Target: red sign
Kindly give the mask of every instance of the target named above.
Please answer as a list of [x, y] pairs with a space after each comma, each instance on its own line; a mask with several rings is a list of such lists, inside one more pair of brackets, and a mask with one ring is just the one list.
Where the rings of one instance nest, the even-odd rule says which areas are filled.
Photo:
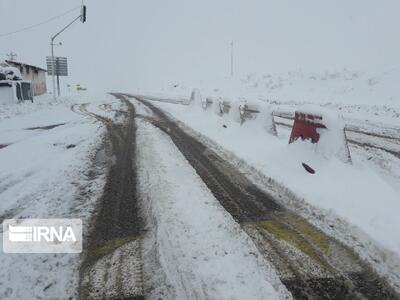
[[310, 139], [312, 143], [318, 143], [320, 136], [317, 130], [319, 128], [327, 128], [322, 122], [322, 116], [300, 112], [296, 112], [291, 134], [289, 144], [295, 141], [299, 138], [303, 140]]

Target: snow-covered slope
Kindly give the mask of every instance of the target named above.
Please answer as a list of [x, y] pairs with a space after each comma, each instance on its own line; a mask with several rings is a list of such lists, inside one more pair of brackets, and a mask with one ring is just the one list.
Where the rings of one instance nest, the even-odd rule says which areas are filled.
[[397, 86], [400, 79], [400, 68], [396, 68], [385, 72], [375, 74], [345, 70], [337, 72], [327, 72], [319, 74], [315, 73], [290, 72], [283, 74], [269, 74], [261, 76], [250, 75], [241, 82], [247, 87], [252, 87], [270, 99], [274, 99], [286, 102], [290, 101], [301, 102], [324, 103], [335, 103], [343, 105], [356, 104], [376, 105], [377, 106], [383, 105], [396, 107], [400, 107], [400, 91]]
[[400, 109], [400, 90], [398, 87], [400, 80], [400, 68], [394, 68], [383, 72], [375, 73], [371, 73], [359, 71], [352, 71], [345, 69], [338, 71], [328, 71], [321, 73], [307, 73], [300, 71], [296, 71], [284, 73], [267, 73], [259, 74], [255, 73], [239, 78], [220, 79], [220, 78], [207, 79], [197, 82], [183, 82], [164, 87], [164, 91], [173, 93], [174, 91], [180, 94], [189, 94], [192, 87], [198, 87], [203, 94], [210, 94], [227, 97], [248, 97], [265, 99], [288, 103], [303, 103], [338, 104], [342, 106], [351, 105], [385, 106]]

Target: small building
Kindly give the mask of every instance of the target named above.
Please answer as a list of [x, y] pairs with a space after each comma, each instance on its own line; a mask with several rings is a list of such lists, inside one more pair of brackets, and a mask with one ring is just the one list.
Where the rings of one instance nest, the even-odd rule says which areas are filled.
[[9, 60], [5, 60], [7, 64], [13, 67], [18, 68], [24, 81], [31, 81], [32, 85], [33, 95], [36, 96], [41, 95], [47, 92], [46, 81], [46, 74], [47, 70], [39, 67], [24, 63]]

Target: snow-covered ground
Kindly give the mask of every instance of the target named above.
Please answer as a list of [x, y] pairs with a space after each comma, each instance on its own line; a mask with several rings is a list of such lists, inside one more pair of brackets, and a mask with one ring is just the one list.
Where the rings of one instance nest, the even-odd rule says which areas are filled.
[[244, 97], [261, 98], [289, 103], [320, 103], [324, 105], [338, 105], [343, 106], [356, 104], [374, 106], [383, 106], [399, 108], [400, 91], [396, 88], [400, 77], [400, 68], [393, 68], [379, 73], [373, 73], [346, 69], [335, 71], [327, 71], [323, 73], [308, 73], [301, 71], [296, 71], [283, 73], [259, 74], [255, 73], [245, 76], [220, 79], [210, 77], [199, 82], [176, 82], [172, 85], [164, 87], [160, 92], [169, 93], [175, 92], [180, 95], [189, 95], [194, 86], [204, 93], [228, 97]]
[[[71, 103], [86, 101], [85, 97], [76, 96], [63, 99], [55, 103], [48, 97], [37, 99], [35, 103], [27, 103], [0, 107], [0, 142], [4, 147], [0, 151], [0, 220], [8, 218], [81, 218], [86, 229], [96, 199], [104, 183], [104, 176], [100, 172], [96, 175], [87, 172], [96, 156], [96, 151], [103, 139], [104, 129], [99, 123], [71, 111], [70, 107]], [[76, 296], [77, 291], [80, 254], [12, 254], [0, 253], [0, 298], [21, 299], [65, 299]], [[89, 196], [86, 200], [79, 196], [85, 190]], [[108, 100], [107, 95], [98, 100]], [[2, 244], [2, 232], [0, 239]]]
[[[184, 295], [217, 298], [259, 298], [268, 294], [272, 298], [284, 298], [288, 294], [268, 262], [263, 260], [253, 243], [215, 199], [167, 136], [147, 123], [138, 120], [138, 160], [139, 192], [147, 197], [143, 209], [148, 222], [148, 234], [144, 241], [145, 273], [153, 287], [160, 283], [160, 288], [153, 290], [153, 294], [173, 298]], [[247, 121], [242, 125], [230, 115], [217, 116], [213, 107], [203, 111], [199, 102], [191, 106], [158, 102], [153, 102], [206, 138], [232, 153], [232, 157], [243, 160], [250, 168], [284, 187], [321, 213], [336, 221], [328, 224], [323, 229], [334, 236], [341, 225], [335, 218], [343, 220], [355, 229], [338, 237], [343, 240], [355, 238], [351, 245], [385, 274], [398, 283], [400, 248], [399, 220], [400, 168], [399, 159], [379, 150], [367, 150], [361, 147], [351, 146], [353, 164], [346, 164], [334, 157], [315, 152], [312, 145], [305, 143], [288, 145], [289, 128], [278, 126], [278, 137], [266, 132], [263, 120]], [[0, 107], [0, 218], [35, 218], [66, 217], [80, 218], [87, 224], [104, 183], [104, 171], [94, 175], [88, 172], [104, 135], [104, 128], [100, 123], [79, 113], [79, 106], [71, 110], [74, 103], [87, 103], [90, 111], [109, 117], [115, 117], [112, 108], [121, 109], [111, 95], [97, 97], [81, 94], [62, 98], [55, 103], [47, 96], [33, 102]], [[70, 254], [44, 255], [12, 255], [0, 253], [0, 298], [75, 297], [78, 282], [79, 255]], [[270, 103], [271, 108], [294, 111], [300, 103]], [[316, 170], [314, 176], [304, 171], [301, 162], [306, 162]], [[136, 102], [137, 114], [148, 115], [150, 110]], [[365, 115], [362, 111], [358, 116], [349, 109], [349, 119], [353, 114], [359, 123]], [[83, 190], [90, 197], [85, 201], [79, 196]], [[157, 255], [158, 264], [154, 265], [152, 255]], [[223, 271], [224, 282], [216, 280]], [[395, 115], [388, 123], [394, 125]], [[164, 284], [172, 288], [163, 290]]]
[[[268, 134], [258, 121], [245, 122], [242, 126], [228, 115], [218, 116], [211, 108], [205, 111], [201, 109], [200, 104], [190, 106], [153, 102], [157, 105], [169, 112], [174, 117], [226, 149], [258, 171], [290, 190], [297, 196], [326, 214], [339, 217], [363, 232], [398, 262], [400, 257], [400, 222], [398, 216], [400, 208], [398, 184], [393, 184], [399, 179], [391, 176], [389, 171], [383, 174], [377, 165], [376, 159], [371, 163], [360, 150], [352, 151], [353, 164], [347, 164], [334, 157], [327, 157], [314, 151], [314, 146], [307, 143], [296, 143], [288, 145], [289, 130], [284, 128], [279, 130], [278, 138]], [[312, 175], [306, 172], [302, 166], [302, 162], [309, 164], [316, 170], [316, 174]], [[381, 155], [381, 159], [386, 165], [391, 161]]]

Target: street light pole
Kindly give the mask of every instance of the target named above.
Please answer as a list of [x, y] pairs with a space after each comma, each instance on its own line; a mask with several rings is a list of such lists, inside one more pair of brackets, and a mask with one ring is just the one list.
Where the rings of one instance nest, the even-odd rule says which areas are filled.
[[[54, 44], [54, 39], [51, 39], [51, 58], [52, 70], [53, 70], [52, 74], [53, 88], [53, 97], [54, 101], [56, 99], [55, 86], [55, 70], [59, 70], [58, 59], [55, 59], [54, 52], [54, 46], [61, 46], [62, 44], [60, 41], [58, 44]], [[57, 71], [57, 84], [58, 96], [60, 96], [60, 95], [59, 75]]]
[[52, 68], [52, 77], [53, 95], [53, 100], [56, 100], [55, 83], [55, 67], [54, 50], [54, 39], [52, 36], [51, 41], [51, 50]]
[[56, 38], [58, 36], [70, 26], [75, 22], [80, 19], [82, 23], [86, 22], [86, 6], [84, 5], [82, 0], [82, 5], [81, 14], [77, 17], [75, 19], [62, 29], [53, 36], [51, 38], [51, 48], [52, 68], [52, 73], [53, 93], [53, 99], [56, 100], [55, 77], [56, 66], [54, 54], [54, 41]]

